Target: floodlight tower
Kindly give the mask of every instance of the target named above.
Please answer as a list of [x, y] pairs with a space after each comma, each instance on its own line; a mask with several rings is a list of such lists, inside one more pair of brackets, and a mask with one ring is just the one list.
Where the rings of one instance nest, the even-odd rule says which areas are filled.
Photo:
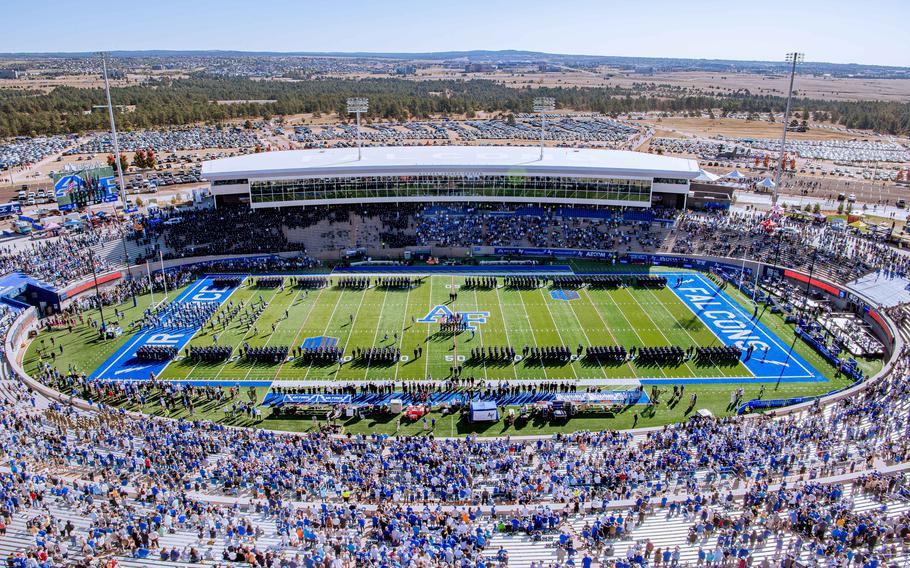
[[555, 110], [555, 99], [552, 97], [535, 97], [533, 101], [533, 111], [540, 114], [541, 120], [540, 155], [540, 160], [543, 160], [543, 155], [544, 149], [546, 112], [551, 112]]
[[347, 99], [347, 113], [356, 115], [357, 146], [358, 152], [358, 160], [362, 159], [361, 142], [360, 119], [361, 114], [368, 112], [368, 98], [362, 97], [353, 97]]
[[[123, 168], [121, 163], [119, 146], [112, 104], [107, 67], [107, 52], [99, 52], [102, 59], [103, 74], [106, 98], [111, 129], [112, 141], [114, 156], [114, 161], [118, 177], [118, 186], [120, 199], [122, 203], [124, 219], [126, 219], [127, 211], [126, 187], [123, 175]], [[129, 268], [130, 264], [128, 249], [126, 241], [126, 235], [125, 228], [121, 234], [122, 243], [124, 250], [124, 261], [128, 278], [130, 274]], [[136, 303], [136, 298], [132, 288], [130, 287], [132, 299], [135, 307]]]
[[103, 74], [108, 111], [111, 130], [113, 150], [115, 159], [116, 168], [118, 175], [119, 193], [124, 209], [124, 216], [126, 207], [125, 187], [118, 140], [112, 104], [107, 67], [107, 52], [101, 52], [98, 54], [102, 57]]
[[791, 70], [786, 108], [783, 120], [783, 128], [780, 149], [780, 153], [774, 180], [775, 184], [774, 191], [772, 197], [772, 206], [777, 204], [783, 166], [788, 125], [789, 123], [794, 81], [797, 64], [804, 61], [804, 53], [796, 52], [791, 52], [786, 55], [786, 62], [791, 64]]

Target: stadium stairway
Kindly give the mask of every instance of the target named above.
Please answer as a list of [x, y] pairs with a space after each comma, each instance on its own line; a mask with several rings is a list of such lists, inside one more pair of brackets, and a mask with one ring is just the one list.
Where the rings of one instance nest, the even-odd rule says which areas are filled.
[[[123, 242], [120, 238], [94, 245], [90, 247], [93, 251], [97, 258], [103, 259], [106, 263], [112, 266], [119, 266], [124, 264], [124, 249]], [[138, 244], [133, 240], [127, 239], [126, 251], [131, 261], [134, 261], [145, 253], [145, 247]]]

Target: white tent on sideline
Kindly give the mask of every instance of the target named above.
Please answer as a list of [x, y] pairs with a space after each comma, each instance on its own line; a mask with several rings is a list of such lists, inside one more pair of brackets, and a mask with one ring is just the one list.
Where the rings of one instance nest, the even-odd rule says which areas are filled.
[[744, 179], [748, 176], [746, 176], [737, 170], [734, 170], [723, 176], [724, 179], [740, 180]]
[[693, 181], [709, 182], [713, 182], [719, 179], [721, 177], [717, 175], [702, 169], [699, 174]]
[[770, 179], [766, 177], [761, 181], [756, 184], [759, 187], [766, 189], [772, 189], [776, 187], [775, 182]]

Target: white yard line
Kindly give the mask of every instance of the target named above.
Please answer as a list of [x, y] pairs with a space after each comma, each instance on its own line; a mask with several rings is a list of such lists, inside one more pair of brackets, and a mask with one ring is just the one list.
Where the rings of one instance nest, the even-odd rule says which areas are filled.
[[[572, 347], [567, 345], [564, 340], [559, 329], [559, 324], [556, 322], [551, 310], [549, 304], [546, 300], [546, 296], [543, 292], [543, 288], [541, 287], [537, 289], [539, 290], [543, 299], [545, 306], [559, 338], [561, 344], [569, 348], [571, 353]], [[577, 380], [579, 378], [570, 357], [570, 360], [568, 364], [574, 375]]]
[[[477, 325], [481, 348], [485, 347], [482, 329], [483, 329], [483, 325]], [[475, 309], [480, 311], [479, 302], [476, 286], [473, 291], [475, 302]], [[485, 381], [489, 379], [486, 362], [486, 358], [483, 359], [484, 377]], [[517, 371], [514, 365], [514, 361], [510, 362], [512, 367], [515, 378], [518, 379]]]
[[[600, 311], [586, 289], [583, 288], [586, 297], [601, 321], [603, 323], [604, 327], [610, 335], [613, 341], [616, 346], [621, 346], [611, 331], [609, 326], [603, 317]], [[633, 366], [630, 361], [626, 361], [626, 363], [633, 375], [633, 377], [638, 378], [638, 376]]]
[[[657, 295], [656, 291], [651, 291], [651, 295], [653, 295], [662, 309], [673, 319], [676, 320], [677, 318], [668, 310], [664, 304]], [[683, 330], [692, 342], [694, 346], [699, 347], [699, 344], [692, 335], [685, 327], [681, 325]], [[723, 377], [725, 376], [723, 372], [717, 364], [712, 363], [712, 366], [716, 369], [719, 374], [719, 377]], [[679, 299], [674, 292], [673, 297]], [[700, 323], [702, 321], [698, 318]], [[723, 345], [723, 342], [720, 343]]]
[[[269, 335], [269, 337], [263, 347], [267, 347], [270, 343], [271, 339], [277, 335], [277, 330], [279, 326], [279, 322], [275, 322], [275, 331]], [[292, 307], [303, 290], [302, 289], [297, 292], [289, 305], [287, 309], [288, 311]], [[255, 367], [255, 365], [251, 365], [244, 378], [244, 381], [248, 379], [250, 374]]]
[[[327, 320], [326, 325], [322, 333], [323, 336], [325, 336], [331, 323], [335, 313], [337, 309], [340, 304], [343, 297], [346, 289], [342, 288], [338, 298], [332, 312]], [[310, 371], [312, 368], [312, 361], [308, 367], [303, 380], [306, 380]], [[350, 326], [353, 328], [353, 321]]]
[[[645, 343], [635, 327], [628, 318], [623, 310], [608, 292], [607, 296], [610, 300], [616, 307], [625, 320], [629, 325], [632, 330], [635, 334], [639, 341], [644, 347], [648, 345]], [[667, 374], [664, 371], [659, 365], [657, 368], [665, 378], [668, 378]], [[624, 288], [620, 288], [626, 291], [631, 297], [631, 294]]]
[[[424, 356], [425, 358], [425, 371], [424, 378], [430, 378], [429, 369], [429, 365], [430, 337], [430, 333], [432, 324], [427, 324], [427, 330], [424, 343], [426, 348]], [[428, 313], [433, 310], [433, 302], [432, 291], [433, 277], [431, 274], [428, 278], [430, 283], [429, 290]]]
[[[533, 326], [530, 321], [529, 316], [522, 295], [522, 289], [517, 289], [518, 296], [521, 302], [523, 312], [532, 336], [532, 340], [535, 345], [539, 347], [534, 330]], [[542, 359], [539, 361], [542, 370], [544, 374], [544, 379], [549, 379], [548, 373]], [[497, 296], [498, 294], [498, 288], [497, 290]], [[503, 315], [505, 312], [503, 309]]]
[[[374, 334], [373, 342], [371, 347], [375, 347], [378, 339], [379, 330], [382, 322], [382, 316], [388, 295], [388, 290], [383, 290], [383, 300], [380, 308], [380, 312], [378, 320], [376, 326]], [[368, 360], [365, 370], [364, 376], [364, 380], [367, 379], [371, 361]], [[355, 319], [356, 322], [356, 316]]]
[[[310, 316], [313, 312], [323, 292], [327, 286], [320, 288], [307, 314], [290, 345], [290, 350], [293, 351], [301, 333], [306, 326]], [[279, 374], [286, 362], [283, 361], [276, 372], [273, 380], [277, 380]], [[293, 302], [291, 306], [293, 308]]]
[[[399, 346], [402, 346], [404, 337], [409, 303], [410, 294], [413, 287], [409, 286], [406, 293], [406, 302], [402, 320], [401, 332], [399, 336]], [[397, 381], [400, 367], [402, 361], [397, 361], [395, 367], [394, 381]]]
[[[502, 304], [500, 296], [498, 282], [494, 289], [497, 297], [498, 306], [502, 315], [503, 319], [503, 326], [505, 331], [507, 344], [508, 347], [512, 347], [512, 343], [510, 338], [508, 329], [509, 329], [505, 316], [505, 311]], [[515, 367], [515, 363], [516, 362], [512, 361], [513, 371], [517, 380], [518, 377], [517, 370]], [[546, 370], [547, 369], [543, 368], [544, 374], [546, 379]]]
[[[582, 332], [589, 346], [593, 345], [590, 339], [585, 330], [584, 326], [581, 324], [580, 319], [572, 306], [571, 300], [565, 300], [569, 305], [570, 309], [578, 324], [579, 328]], [[603, 365], [601, 361], [597, 358], [596, 360], [605, 378], [609, 378]], [[579, 357], [584, 357], [584, 351], [582, 351], [582, 355]]]
[[[355, 312], [354, 317], [352, 321], [350, 321], [350, 325], [344, 345], [342, 349], [342, 360], [347, 350], [348, 346], [351, 338], [353, 334], [353, 328], [357, 321], [359, 314], [361, 308], [366, 294], [365, 291], [361, 295], [361, 299]], [[336, 371], [336, 379], [338, 373], [343, 365], [343, 361], [339, 362], [339, 367]]]
[[[234, 289], [224, 301], [216, 314], [213, 314], [213, 317], [222, 311], [227, 306], [231, 296], [241, 287], [239, 286]], [[186, 379], [189, 380], [191, 379], [193, 373], [198, 366], [199, 362], [193, 365], [193, 366], [188, 374], [187, 373]], [[199, 333], [198, 331], [183, 348], [188, 349], [192, 341]], [[203, 332], [204, 336], [205, 326], [204, 324], [203, 326], [199, 331]], [[241, 309], [247, 303], [245, 302], [241, 307]], [[213, 338], [215, 334], [213, 330]], [[164, 369], [162, 369], [163, 374]], [[167, 363], [170, 364], [170, 361]], [[233, 347], [232, 350], [233, 353]]]
[[[663, 332], [658, 324], [651, 317], [646, 310], [632, 293], [627, 290], [626, 291], [636, 304], [652, 323], [667, 343], [669, 345], [674, 345]], [[688, 361], [685, 361], [684, 364], [692, 374], [692, 376], [697, 378], [698, 375]]]
[[[256, 322], [253, 322], [253, 324], [245, 333], [241, 338], [237, 345], [233, 346], [231, 354], [232, 356], [234, 351], [240, 348], [249, 335], [252, 330], [256, 326]], [[224, 370], [229, 363], [231, 357], [229, 356], [228, 358], [222, 365], [218, 372], [215, 376], [213, 380], [216, 380]], [[271, 301], [277, 295], [278, 289], [276, 289], [272, 296], [266, 303], [266, 310], [268, 305]], [[251, 297], [251, 301], [255, 295], [251, 296]], [[264, 308], [263, 313], [266, 312]], [[258, 316], [256, 320], [258, 322]]]

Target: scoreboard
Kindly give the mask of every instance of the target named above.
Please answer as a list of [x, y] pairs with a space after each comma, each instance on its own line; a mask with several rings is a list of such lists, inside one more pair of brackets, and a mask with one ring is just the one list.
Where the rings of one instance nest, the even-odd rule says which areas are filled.
[[115, 181], [112, 167], [106, 166], [91, 166], [83, 169], [60, 172], [54, 175], [54, 191], [59, 210], [66, 211], [83, 208], [87, 206], [103, 203], [115, 202], [118, 198], [118, 187]]

